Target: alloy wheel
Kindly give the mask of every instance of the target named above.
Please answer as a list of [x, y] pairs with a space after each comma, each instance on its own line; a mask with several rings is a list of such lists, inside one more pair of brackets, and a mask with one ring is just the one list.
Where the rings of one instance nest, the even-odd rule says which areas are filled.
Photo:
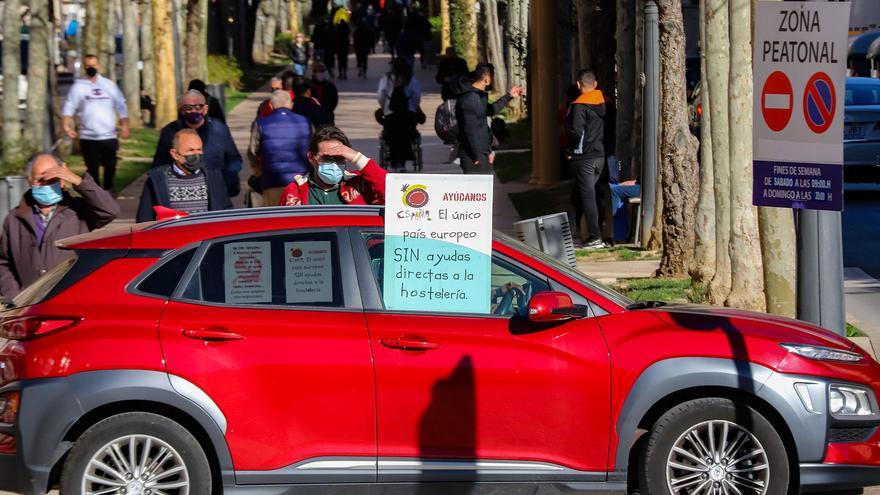
[[189, 495], [190, 480], [187, 468], [178, 452], [167, 443], [155, 437], [147, 435], [130, 435], [111, 441], [101, 448], [90, 458], [83, 476], [81, 493], [85, 495]]
[[766, 494], [770, 475], [770, 465], [764, 448], [755, 436], [744, 428], [732, 422], [721, 420], [710, 420], [695, 425], [684, 432], [674, 443], [667, 460], [667, 483], [670, 493], [674, 495], [761, 495]]

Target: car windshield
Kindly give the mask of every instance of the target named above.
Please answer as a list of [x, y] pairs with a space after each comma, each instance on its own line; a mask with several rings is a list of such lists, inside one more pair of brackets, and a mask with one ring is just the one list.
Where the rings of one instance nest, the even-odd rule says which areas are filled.
[[861, 106], [880, 105], [880, 84], [847, 84], [845, 94], [845, 105], [850, 106]]
[[582, 284], [603, 297], [624, 308], [634, 303], [634, 301], [621, 294], [614, 291], [583, 273], [567, 265], [539, 250], [534, 248], [500, 232], [495, 231], [494, 236], [495, 240], [518, 251], [522, 252], [540, 261], [545, 264]]

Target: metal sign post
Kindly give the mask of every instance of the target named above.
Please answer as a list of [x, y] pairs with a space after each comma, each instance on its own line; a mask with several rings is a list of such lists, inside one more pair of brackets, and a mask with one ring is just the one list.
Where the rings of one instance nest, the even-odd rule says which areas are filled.
[[758, 206], [792, 208], [798, 210], [798, 317], [842, 334], [845, 330], [840, 212], [843, 207], [843, 126], [849, 3], [789, 2], [758, 1], [755, 12], [754, 70], [754, 154], [753, 203]]

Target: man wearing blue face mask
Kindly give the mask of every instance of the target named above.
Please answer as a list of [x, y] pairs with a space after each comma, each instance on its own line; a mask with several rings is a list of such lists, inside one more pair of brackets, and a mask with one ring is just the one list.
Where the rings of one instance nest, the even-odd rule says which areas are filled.
[[[30, 159], [27, 166], [30, 189], [24, 195], [18, 207], [11, 211], [5, 219], [0, 244], [0, 294], [4, 303], [9, 304], [18, 293], [59, 263], [73, 256], [75, 252], [59, 249], [55, 244], [56, 240], [89, 232], [110, 223], [119, 213], [119, 206], [108, 191], [103, 190], [88, 173], [81, 177], [72, 172], [58, 157], [48, 153], [39, 153]], [[73, 197], [66, 192], [66, 187], [75, 190], [80, 197]]]
[[332, 126], [326, 126], [318, 129], [312, 136], [307, 155], [312, 168], [307, 176], [299, 175], [284, 189], [279, 206], [365, 204], [385, 204], [385, 184], [386, 172], [371, 159], [352, 149], [349, 140], [341, 130]]
[[240, 193], [240, 181], [239, 174], [242, 168], [242, 158], [225, 123], [207, 116], [209, 109], [203, 94], [196, 90], [189, 90], [181, 97], [179, 105], [179, 118], [165, 126], [162, 130], [153, 160], [152, 166], [157, 167], [170, 164], [173, 160], [170, 152], [174, 136], [182, 129], [192, 129], [197, 132], [203, 143], [203, 161], [206, 168], [220, 171], [223, 175], [229, 197], [234, 197]]

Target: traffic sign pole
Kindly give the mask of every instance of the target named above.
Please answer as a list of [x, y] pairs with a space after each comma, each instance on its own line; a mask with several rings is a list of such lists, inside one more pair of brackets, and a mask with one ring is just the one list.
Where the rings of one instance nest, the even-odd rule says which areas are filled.
[[797, 312], [799, 319], [813, 323], [833, 331], [841, 335], [845, 335], [845, 313], [843, 283], [842, 225], [840, 212], [820, 210], [799, 210], [797, 214], [797, 238], [798, 282], [797, 293], [798, 297]]

